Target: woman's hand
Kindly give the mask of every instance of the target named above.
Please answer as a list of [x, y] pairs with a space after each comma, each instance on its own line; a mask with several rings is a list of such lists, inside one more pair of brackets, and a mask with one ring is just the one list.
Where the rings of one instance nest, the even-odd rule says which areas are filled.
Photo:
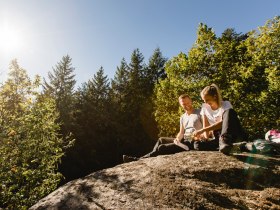
[[202, 141], [206, 139], [203, 133], [197, 136], [192, 136], [192, 140], [197, 141]]
[[205, 132], [204, 129], [199, 129], [201, 130], [197, 130], [193, 132], [193, 136], [196, 138], [200, 138], [201, 137], [201, 133], [202, 134]]

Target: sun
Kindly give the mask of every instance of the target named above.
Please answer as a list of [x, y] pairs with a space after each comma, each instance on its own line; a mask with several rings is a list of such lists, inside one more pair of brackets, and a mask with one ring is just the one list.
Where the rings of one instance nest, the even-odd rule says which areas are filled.
[[20, 30], [13, 26], [11, 25], [5, 24], [0, 26], [0, 50], [4, 53], [14, 53], [21, 49], [22, 43]]

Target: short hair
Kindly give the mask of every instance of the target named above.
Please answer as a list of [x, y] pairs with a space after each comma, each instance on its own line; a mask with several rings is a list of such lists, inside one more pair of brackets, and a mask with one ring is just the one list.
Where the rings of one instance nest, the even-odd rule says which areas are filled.
[[221, 106], [222, 101], [222, 97], [219, 89], [217, 85], [216, 84], [212, 84], [208, 86], [207, 86], [202, 90], [200, 94], [202, 98], [207, 95], [212, 96], [212, 97], [216, 96], [217, 100], [219, 106]]
[[191, 99], [189, 95], [185, 94], [183, 94], [179, 96], [178, 100], [187, 98]]

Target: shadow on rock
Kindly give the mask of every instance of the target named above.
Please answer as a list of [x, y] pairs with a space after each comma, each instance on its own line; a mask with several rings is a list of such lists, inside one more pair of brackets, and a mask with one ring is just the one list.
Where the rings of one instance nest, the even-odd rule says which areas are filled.
[[98, 171], [91, 175], [87, 176], [87, 179], [93, 178], [97, 180], [101, 180], [104, 184], [103, 186], [105, 187], [109, 185], [110, 185], [109, 187], [114, 190], [121, 191], [128, 193], [140, 193], [130, 188], [133, 184], [133, 180], [121, 181], [118, 177], [118, 175], [112, 174], [114, 175], [109, 174], [104, 171]]
[[248, 167], [247, 169], [238, 169], [234, 168], [230, 169], [224, 169], [218, 172], [206, 170], [207, 171], [200, 171], [194, 172], [194, 178], [204, 181], [212, 183], [216, 185], [222, 185], [228, 188], [235, 189], [258, 190], [262, 190], [267, 187], [274, 187], [276, 188], [280, 186], [279, 174], [276, 174], [270, 170], [263, 168], [252, 168]]
[[207, 199], [209, 203], [212, 203], [216, 205], [217, 206], [227, 209], [236, 209], [240, 208], [240, 206], [235, 204], [233, 201], [228, 198], [228, 196], [221, 193], [216, 192], [212, 191], [204, 190], [203, 194], [205, 199]]
[[275, 169], [276, 167], [280, 165], [280, 160], [279, 158], [280, 156], [274, 156], [256, 155], [248, 153], [243, 153], [239, 154], [236, 154], [232, 156], [234, 157], [240, 161], [244, 162], [244, 163], [253, 165], [258, 166], [271, 170]]
[[[94, 197], [95, 198], [99, 197], [99, 194], [95, 193], [92, 188], [93, 187], [86, 184], [88, 183], [84, 182], [83, 182], [76, 187], [76, 192], [74, 193], [70, 192], [63, 196], [63, 198], [57, 203], [55, 207], [52, 205], [48, 205], [40, 206], [35, 209], [39, 210], [54, 209], [64, 210], [68, 210], [70, 206], [72, 208], [70, 209], [75, 209], [86, 210], [90, 209], [89, 206], [81, 204], [85, 201], [95, 204], [96, 208], [101, 209], [105, 209], [102, 205], [94, 201]], [[67, 188], [64, 190], [67, 191]]]

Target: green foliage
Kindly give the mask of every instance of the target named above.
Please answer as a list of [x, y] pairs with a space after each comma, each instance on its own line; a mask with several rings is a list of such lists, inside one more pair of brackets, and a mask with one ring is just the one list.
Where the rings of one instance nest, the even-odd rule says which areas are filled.
[[44, 94], [51, 97], [55, 99], [57, 109], [59, 112], [59, 121], [61, 124], [61, 132], [65, 137], [69, 135], [71, 128], [72, 119], [73, 111], [73, 97], [74, 89], [76, 82], [74, 72], [75, 69], [72, 66], [72, 61], [71, 56], [67, 55], [62, 57], [62, 58], [53, 69], [53, 72], [49, 72], [48, 75], [49, 83], [44, 78], [44, 85], [43, 83], [44, 90]]
[[247, 122], [248, 128], [251, 132], [259, 136], [263, 135], [263, 133], [272, 128], [279, 128], [280, 124], [280, 105], [279, 101], [280, 89], [279, 83], [280, 79], [280, 25], [280, 17], [276, 17], [270, 20], [263, 26], [259, 28], [259, 31], [252, 31], [244, 44], [247, 48], [246, 57], [249, 58], [249, 62], [241, 66], [244, 71], [243, 74], [241, 89], [247, 90], [244, 102], [246, 102], [251, 105], [246, 109], [253, 114], [249, 117], [247, 113], [243, 113], [245, 118], [249, 119]]
[[161, 78], [165, 77], [164, 64], [166, 60], [163, 56], [159, 48], [157, 48], [149, 60], [149, 64], [147, 66], [144, 62], [144, 58], [141, 52], [137, 49], [132, 52], [130, 63], [127, 64], [124, 58], [118, 68], [114, 78], [112, 81], [112, 90], [115, 107], [115, 118], [118, 146], [121, 154], [129, 154], [140, 155], [145, 153], [151, 146], [154, 142], [153, 141], [157, 136], [158, 131], [153, 115], [154, 105], [152, 100], [152, 96], [155, 83]]
[[33, 83], [27, 75], [25, 70], [20, 68], [16, 61], [12, 61], [8, 80], [0, 87], [0, 98], [3, 103], [0, 104], [0, 111], [1, 115], [0, 122], [0, 155], [1, 159], [0, 172], [1, 191], [0, 198], [1, 207], [7, 209], [26, 209], [40, 199], [48, 194], [56, 188], [62, 177], [57, 171], [57, 166], [64, 152], [62, 139], [58, 135], [59, 125], [55, 122], [59, 116], [55, 110], [55, 105], [54, 100], [47, 98], [40, 98], [38, 90], [39, 80], [38, 76]]
[[181, 53], [177, 56], [169, 60], [166, 65], [167, 78], [160, 81], [155, 90], [154, 98], [156, 106], [155, 117], [159, 125], [160, 130], [160, 134], [169, 135], [174, 135], [178, 129], [176, 117], [178, 118], [177, 110], [178, 105], [176, 99], [182, 92], [187, 92], [195, 101], [196, 106], [201, 102], [199, 94], [203, 87], [212, 83], [216, 83], [221, 88], [223, 97], [231, 102], [239, 114], [243, 125], [249, 133], [252, 139], [259, 138], [263, 138], [266, 131], [273, 128], [279, 128], [280, 122], [280, 105], [279, 101], [280, 89], [279, 83], [280, 67], [280, 18], [276, 17], [268, 21], [265, 26], [259, 28], [259, 31], [253, 31], [244, 35], [238, 34], [232, 29], [227, 29], [222, 33], [221, 37], [216, 37], [212, 29], [203, 24], [199, 25], [196, 42], [187, 55]]
[[124, 58], [123, 58], [119, 67], [117, 67], [117, 70], [111, 83], [113, 93], [115, 102], [119, 104], [119, 109], [122, 111], [124, 111], [125, 107], [124, 106], [125, 104], [123, 103], [128, 95], [128, 91], [127, 87], [129, 79], [128, 67], [126, 62]]
[[116, 163], [116, 156], [115, 158], [116, 151], [114, 134], [116, 130], [113, 128], [114, 118], [114, 106], [111, 101], [112, 100], [110, 96], [111, 92], [110, 84], [106, 75], [104, 75], [104, 70], [102, 66], [93, 77], [92, 79], [82, 85], [82, 87], [77, 90], [75, 96], [73, 126], [71, 130], [76, 138], [75, 145], [66, 154], [66, 155], [62, 160], [62, 164], [60, 168], [62, 172], [68, 179], [72, 179], [80, 177], [100, 168], [108, 167]]
[[153, 90], [155, 85], [156, 84], [158, 83], [160, 79], [162, 79], [166, 78], [166, 74], [165, 71], [164, 66], [167, 60], [168, 59], [164, 58], [160, 50], [160, 48], [156, 48], [154, 51], [153, 55], [150, 57], [148, 65], [145, 71], [145, 75], [147, 82], [146, 80], [147, 90], [150, 92], [148, 93], [152, 93]]
[[[67, 180], [80, 177], [93, 171], [120, 163], [122, 154], [142, 155], [151, 149], [154, 139], [158, 136], [174, 136], [179, 130], [179, 118], [183, 111], [178, 105], [178, 96], [185, 92], [193, 99], [195, 108], [201, 107], [200, 91], [207, 85], [215, 83], [221, 88], [223, 98], [230, 101], [238, 113], [243, 125], [250, 134], [251, 139], [262, 138], [267, 130], [280, 127], [280, 105], [279, 101], [280, 89], [280, 17], [275, 17], [257, 30], [243, 34], [237, 33], [231, 28], [226, 29], [218, 38], [213, 29], [204, 24], [199, 24], [197, 31], [197, 39], [188, 53], [180, 53], [167, 61], [158, 47], [145, 65], [143, 54], [137, 49], [132, 52], [129, 64], [123, 59], [115, 74], [114, 78], [110, 83], [102, 67], [94, 76], [75, 91], [74, 87], [76, 82], [70, 56], [64, 56], [48, 76], [49, 82], [44, 81], [43, 95], [37, 90], [41, 83], [38, 76], [32, 82], [25, 70], [21, 69], [16, 61], [12, 61], [8, 80], [0, 88], [0, 208], [11, 209], [26, 209], [56, 188], [62, 177], [58, 170], [67, 176]], [[72, 132], [76, 139], [76, 144], [68, 150], [72, 142], [72, 138], [67, 135]]]
[[[178, 56], [171, 59], [167, 62], [165, 67], [167, 75], [167, 78], [160, 81], [155, 87], [154, 95], [155, 111], [155, 120], [157, 121], [160, 132], [159, 135], [162, 136], [174, 136], [178, 132], [179, 124], [179, 116], [183, 113], [178, 104], [178, 98], [180, 94], [187, 93], [193, 99], [198, 99], [197, 90], [202, 88], [205, 84], [205, 80], [202, 76], [198, 76], [193, 73], [193, 69], [186, 55], [181, 52]], [[194, 104], [197, 108], [200, 105], [198, 100], [194, 100]]]
[[[148, 137], [143, 129], [143, 125], [141, 121], [141, 117], [143, 114], [144, 104], [147, 96], [146, 91], [147, 91], [146, 68], [143, 55], [139, 49], [135, 49], [132, 53], [130, 63], [126, 64], [127, 63], [122, 62], [118, 72], [115, 76], [115, 79], [111, 82], [119, 91], [113, 91], [114, 95], [113, 96], [115, 103], [119, 105], [116, 107], [117, 117], [116, 121], [119, 125], [116, 130], [118, 131], [117, 137], [120, 147], [122, 147], [124, 151], [128, 151], [137, 153], [143, 151], [143, 147], [139, 150], [141, 144], [144, 145], [144, 141], [147, 141]], [[125, 80], [121, 79], [118, 74], [124, 74]]]

